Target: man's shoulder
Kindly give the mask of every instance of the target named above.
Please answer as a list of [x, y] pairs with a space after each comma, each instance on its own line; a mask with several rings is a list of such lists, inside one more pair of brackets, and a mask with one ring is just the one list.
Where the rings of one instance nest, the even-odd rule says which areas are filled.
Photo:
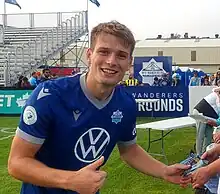
[[36, 78], [32, 77], [31, 76], [28, 80], [29, 80], [29, 82], [37, 81], [36, 80]]
[[70, 76], [58, 78], [53, 80], [49, 80], [44, 82], [44, 87], [52, 88], [50, 89], [52, 90], [56, 90], [58, 93], [58, 91], [62, 92], [66, 91], [70, 92], [71, 90], [77, 86], [81, 87], [80, 86], [79, 81], [80, 75], [76, 75], [74, 76]]
[[33, 98], [35, 98], [38, 100], [41, 98], [45, 97], [50, 98], [50, 100], [55, 97], [62, 97], [69, 94], [69, 93], [74, 92], [74, 88], [79, 87], [80, 87], [79, 80], [79, 75], [77, 76], [72, 76], [68, 77], [58, 78], [54, 80], [50, 80], [40, 83], [35, 89], [32, 93]]

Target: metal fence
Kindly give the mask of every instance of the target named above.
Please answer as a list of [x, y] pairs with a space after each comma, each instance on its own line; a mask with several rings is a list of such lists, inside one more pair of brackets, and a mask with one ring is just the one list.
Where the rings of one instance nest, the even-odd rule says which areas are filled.
[[0, 44], [3, 44], [4, 38], [4, 30], [3, 26], [0, 26]]
[[5, 27], [9, 27], [24, 28], [28, 28], [55, 27], [59, 26], [64, 21], [65, 21], [70, 18], [81, 12], [52, 12], [50, 13], [29, 13], [9, 14], [2, 14], [0, 20], [0, 24], [1, 24]]
[[[3, 16], [4, 22], [3, 26], [8, 26], [2, 29], [2, 37], [5, 33], [5, 40], [12, 42], [15, 40], [18, 41], [18, 37], [24, 34], [33, 35], [33, 31], [38, 30], [42, 30], [42, 33], [34, 38], [28, 39], [28, 41], [24, 42], [20, 45], [10, 45], [10, 52], [7, 52], [6, 58], [6, 62], [5, 66], [0, 68], [0, 80], [4, 81], [6, 86], [14, 84], [20, 74], [26, 75], [32, 71], [47, 60], [51, 58], [52, 56], [71, 44], [86, 33], [88, 32], [87, 11], [83, 11], [81, 12], [74, 12], [33, 14], [8, 14], [6, 18], [4, 14]], [[8, 32], [11, 36], [9, 38]], [[1, 71], [3, 67], [4, 71]]]

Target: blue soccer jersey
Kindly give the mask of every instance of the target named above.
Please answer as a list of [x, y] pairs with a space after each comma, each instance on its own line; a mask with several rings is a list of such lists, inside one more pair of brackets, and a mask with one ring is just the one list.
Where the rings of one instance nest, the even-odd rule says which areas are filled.
[[[132, 96], [126, 93], [122, 87], [116, 87], [108, 99], [101, 101], [94, 98], [87, 89], [85, 82], [85, 74], [79, 75], [71, 77], [67, 77], [45, 82], [41, 84], [33, 91], [24, 108], [16, 134], [27, 141], [36, 144], [42, 145], [35, 158], [51, 168], [76, 171], [104, 156], [106, 162], [116, 144], [121, 144], [125, 146], [136, 143], [136, 103]], [[37, 186], [27, 183], [22, 184], [21, 194], [72, 194], [76, 192], [53, 188], [46, 188]]]

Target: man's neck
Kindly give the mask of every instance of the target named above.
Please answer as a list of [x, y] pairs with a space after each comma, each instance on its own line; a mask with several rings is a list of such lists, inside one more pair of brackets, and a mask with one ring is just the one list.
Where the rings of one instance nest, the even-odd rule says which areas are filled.
[[96, 98], [101, 101], [104, 100], [106, 100], [112, 93], [114, 89], [114, 87], [113, 86], [109, 87], [102, 85], [104, 84], [97, 83], [95, 79], [91, 76], [87, 74], [86, 77], [86, 81], [85, 79], [86, 86], [90, 93]]

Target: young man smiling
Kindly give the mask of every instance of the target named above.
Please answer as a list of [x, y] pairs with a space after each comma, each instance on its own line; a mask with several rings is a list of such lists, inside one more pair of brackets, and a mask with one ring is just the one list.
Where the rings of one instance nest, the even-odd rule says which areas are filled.
[[52, 81], [46, 81], [36, 88], [27, 102], [21, 117], [19, 125], [14, 139], [12, 145], [8, 163], [9, 173], [16, 178], [23, 181], [21, 194], [71, 194], [75, 193], [86, 194], [92, 194], [98, 192], [103, 185], [107, 176], [107, 173], [99, 169], [108, 159], [114, 147], [117, 144], [122, 159], [129, 165], [143, 173], [164, 179], [172, 183], [184, 185], [191, 181], [189, 177], [183, 178], [181, 175], [188, 166], [178, 164], [167, 166], [148, 155], [141, 147], [136, 144], [136, 103], [132, 96], [126, 93], [123, 88], [116, 85], [121, 81], [132, 62], [132, 55], [135, 45], [135, 40], [132, 33], [126, 26], [115, 21], [112, 22], [102, 23], [92, 29], [91, 36], [91, 46], [87, 52], [87, 56], [89, 67], [89, 71], [85, 74], [62, 78]]

